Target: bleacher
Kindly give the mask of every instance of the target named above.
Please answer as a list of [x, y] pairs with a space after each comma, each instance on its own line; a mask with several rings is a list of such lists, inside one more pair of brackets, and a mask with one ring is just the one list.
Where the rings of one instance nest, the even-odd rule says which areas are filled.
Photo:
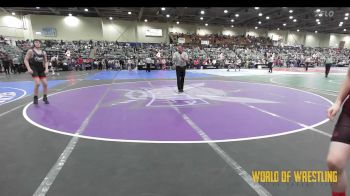
[[[190, 67], [193, 67], [194, 60], [198, 60], [200, 66], [204, 68], [224, 68], [240, 59], [244, 67], [251, 68], [256, 68], [260, 65], [266, 67], [267, 57], [274, 54], [275, 61], [276, 66], [283, 66], [290, 65], [299, 67], [305, 65], [304, 61], [308, 57], [312, 58], [312, 62], [310, 66], [320, 66], [324, 65], [325, 57], [329, 55], [333, 57], [336, 66], [349, 66], [350, 49], [319, 48], [284, 46], [270, 46], [271, 43], [269, 38], [257, 38], [249, 36], [234, 36], [212, 35], [200, 36], [192, 34], [178, 34], [170, 33], [170, 39], [176, 42], [179, 37], [184, 37], [187, 43], [184, 44], [185, 50], [188, 54]], [[90, 62], [104, 60], [119, 61], [124, 62], [124, 69], [126, 69], [127, 60], [131, 60], [133, 65], [137, 66], [142, 70], [145, 66], [145, 58], [150, 57], [155, 64], [151, 66], [155, 68], [163, 67], [158, 65], [165, 60], [167, 67], [171, 66], [172, 56], [176, 49], [176, 44], [129, 43], [105, 41], [81, 40], [72, 41], [54, 40], [42, 40], [42, 47], [47, 53], [49, 61], [54, 56], [58, 56], [59, 64], [65, 70], [70, 70], [69, 66], [75, 66], [71, 59], [76, 59], [81, 56], [88, 66], [92, 66]], [[18, 56], [22, 64], [23, 58], [28, 49], [32, 47], [32, 40], [15, 41], [17, 46], [12, 46], [5, 44], [0, 44], [0, 52], [11, 55], [10, 57]], [[214, 40], [214, 45], [202, 45], [199, 41], [203, 39]], [[68, 50], [70, 54], [70, 60], [65, 54]], [[231, 43], [227, 43], [229, 39]]]

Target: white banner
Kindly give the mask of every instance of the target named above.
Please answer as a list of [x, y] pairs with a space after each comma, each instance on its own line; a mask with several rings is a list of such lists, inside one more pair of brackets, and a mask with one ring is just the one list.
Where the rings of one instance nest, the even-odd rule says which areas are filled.
[[57, 32], [56, 28], [50, 27], [44, 27], [46, 28], [42, 28], [41, 35], [47, 37], [55, 37], [57, 36]]
[[181, 44], [185, 43], [185, 38], [178, 38], [178, 43], [182, 43]]
[[209, 45], [209, 40], [201, 40], [201, 44], [204, 45]]
[[163, 37], [162, 36], [162, 29], [147, 29], [146, 32], [146, 36]]

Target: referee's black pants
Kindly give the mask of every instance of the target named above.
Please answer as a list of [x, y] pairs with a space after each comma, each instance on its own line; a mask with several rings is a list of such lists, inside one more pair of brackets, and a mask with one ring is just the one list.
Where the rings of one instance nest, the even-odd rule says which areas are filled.
[[305, 64], [305, 71], [308, 71], [309, 63], [307, 61]]
[[272, 73], [272, 71], [273, 63], [271, 62], [268, 63], [269, 72]]
[[328, 62], [325, 66], [325, 77], [328, 77], [328, 75], [330, 71], [332, 64], [328, 64]]
[[177, 80], [177, 84], [179, 92], [183, 92], [184, 85], [184, 81], [186, 72], [186, 67], [176, 66], [176, 72]]

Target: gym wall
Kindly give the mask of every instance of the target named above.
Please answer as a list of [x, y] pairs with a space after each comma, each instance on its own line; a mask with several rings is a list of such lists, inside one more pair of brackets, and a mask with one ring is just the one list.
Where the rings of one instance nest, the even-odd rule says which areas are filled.
[[[111, 20], [94, 17], [85, 17], [40, 15], [12, 16], [6, 13], [0, 13], [0, 34], [15, 40], [39, 38], [40, 39], [87, 40], [91, 39], [96, 40], [103, 40], [125, 42], [163, 43], [169, 43], [169, 32], [206, 34], [217, 33], [221, 33], [225, 35], [234, 35], [271, 36], [278, 36], [282, 39], [284, 43], [290, 45], [294, 44], [315, 47], [337, 47], [340, 41], [345, 41], [345, 48], [350, 48], [350, 36], [345, 34], [328, 34], [308, 32], [284, 31], [271, 30], [237, 27], [232, 28], [228, 27], [198, 24], [198, 25], [169, 23], [162, 23], [138, 21], [126, 21], [115, 19]], [[45, 37], [39, 34], [42, 28], [52, 27], [56, 29], [57, 33], [57, 37]], [[154, 37], [146, 36], [146, 29], [162, 29], [162, 37]]]

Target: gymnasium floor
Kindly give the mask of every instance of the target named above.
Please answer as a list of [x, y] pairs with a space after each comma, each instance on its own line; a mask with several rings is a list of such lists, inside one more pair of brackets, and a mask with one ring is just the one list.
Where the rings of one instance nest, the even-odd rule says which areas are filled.
[[176, 94], [176, 75], [174, 71], [153, 71], [149, 73], [142, 71], [108, 71], [60, 72], [60, 75], [49, 76], [50, 96], [50, 105], [44, 105], [41, 99], [38, 106], [31, 105], [33, 93], [31, 78], [28, 74], [6, 76], [0, 75], [0, 154], [1, 171], [0, 182], [0, 195], [12, 196], [35, 195], [69, 196], [84, 195], [157, 196], [222, 196], [235, 195], [239, 196], [268, 195], [285, 196], [306, 195], [311, 196], [330, 195], [330, 186], [326, 183], [252, 183], [251, 170], [327, 170], [325, 160], [333, 127], [336, 121], [327, 121], [326, 111], [336, 97], [348, 69], [344, 68], [332, 69], [329, 78], [324, 77], [323, 68], [311, 68], [307, 73], [297, 69], [290, 71], [283, 69], [277, 69], [270, 75], [267, 70], [243, 70], [239, 72], [222, 70], [186, 70], [185, 94]]

